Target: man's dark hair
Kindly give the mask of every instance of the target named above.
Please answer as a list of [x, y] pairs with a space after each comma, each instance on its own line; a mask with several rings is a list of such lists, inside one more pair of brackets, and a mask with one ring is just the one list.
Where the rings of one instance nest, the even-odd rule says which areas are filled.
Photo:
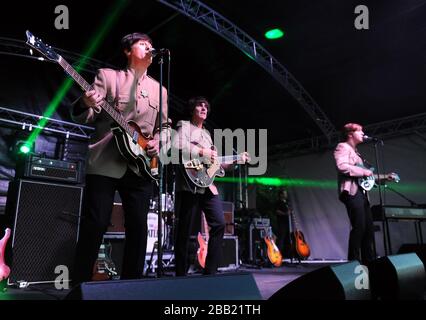
[[187, 107], [188, 107], [188, 112], [191, 117], [196, 106], [203, 102], [206, 104], [207, 108], [207, 115], [209, 115], [211, 110], [210, 104], [206, 98], [202, 96], [197, 96], [189, 99]]
[[152, 39], [146, 34], [135, 32], [137, 33], [134, 33], [128, 34], [123, 37], [121, 41], [122, 49], [125, 50], [130, 51], [133, 44], [138, 41], [141, 40], [148, 41], [152, 46]]

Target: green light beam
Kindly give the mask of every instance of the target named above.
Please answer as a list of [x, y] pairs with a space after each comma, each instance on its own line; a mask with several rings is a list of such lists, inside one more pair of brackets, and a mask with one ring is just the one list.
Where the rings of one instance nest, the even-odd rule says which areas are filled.
[[[249, 184], [261, 185], [265, 186], [278, 187], [299, 187], [310, 188], [333, 189], [337, 191], [337, 180], [320, 180], [298, 179], [293, 179], [274, 177], [248, 177], [247, 182]], [[426, 194], [426, 183], [389, 183], [389, 187], [399, 192], [404, 193], [415, 193]], [[239, 183], [244, 180], [238, 178], [228, 177], [218, 177], [214, 180], [218, 182], [231, 183]], [[377, 192], [379, 188], [375, 188], [370, 191], [373, 192]], [[390, 193], [393, 191], [389, 190], [386, 192]]]
[[[88, 59], [90, 59], [98, 48], [117, 19], [127, 4], [129, 0], [119, 0], [111, 10], [107, 11], [112, 13], [106, 17], [105, 22], [98, 29], [94, 37], [89, 42], [89, 46], [85, 49], [81, 59], [77, 63], [75, 68], [78, 73], [87, 63]], [[46, 125], [49, 119], [53, 115], [57, 108], [72, 86], [74, 79], [67, 77], [60, 86], [54, 97], [48, 105], [45, 112], [39, 122], [37, 127], [30, 135], [26, 142], [27, 145], [32, 146]]]

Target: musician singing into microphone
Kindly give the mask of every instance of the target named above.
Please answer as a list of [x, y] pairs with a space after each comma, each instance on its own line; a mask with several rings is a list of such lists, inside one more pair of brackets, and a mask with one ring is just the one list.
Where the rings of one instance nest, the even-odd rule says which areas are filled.
[[[204, 212], [209, 229], [209, 236], [207, 252], [203, 274], [216, 274], [221, 253], [221, 245], [224, 234], [225, 226], [224, 214], [217, 187], [213, 184], [205, 187], [201, 187], [193, 184], [180, 165], [176, 172], [176, 196], [175, 200], [177, 219], [178, 219], [175, 249], [176, 276], [185, 276], [188, 268], [188, 251], [189, 241], [193, 224], [195, 219], [200, 219], [200, 211]], [[214, 162], [218, 156], [216, 151], [212, 148], [213, 144], [210, 134], [203, 125], [210, 111], [210, 105], [206, 98], [202, 97], [194, 97], [189, 100], [188, 105], [189, 113], [191, 118], [190, 121], [179, 121], [177, 125], [177, 134], [174, 138], [173, 143], [173, 147], [179, 149], [182, 155], [189, 159], [197, 159], [204, 163]], [[248, 158], [243, 154], [239, 162], [244, 163]]]
[[[154, 137], [147, 143], [146, 152], [147, 157], [155, 157], [159, 151], [159, 110], [160, 92], [159, 83], [147, 75], [147, 71], [152, 62], [152, 41], [148, 35], [140, 33], [132, 33], [123, 37], [121, 42], [123, 51], [127, 59], [127, 66], [124, 70], [99, 69], [93, 84], [93, 90], [86, 92], [74, 106], [73, 117], [76, 121], [83, 123], [92, 123], [97, 129], [90, 142], [86, 171], [86, 183], [84, 192], [83, 211], [77, 249], [73, 279], [74, 283], [91, 280], [93, 268], [103, 236], [110, 224], [115, 191], [119, 192], [125, 214], [125, 228], [126, 236], [121, 279], [138, 278], [143, 275], [147, 241], [147, 214], [152, 191], [152, 180], [141, 172], [136, 166], [123, 156], [123, 148], [119, 148], [110, 129], [117, 124], [102, 107], [105, 100], [117, 111], [118, 117], [126, 123], [131, 120], [140, 128], [142, 133]], [[167, 90], [162, 87], [162, 109], [163, 137], [168, 136], [169, 124], [166, 118], [167, 110]]]
[[[358, 184], [358, 178], [374, 176], [373, 172], [365, 167], [363, 160], [356, 147], [365, 140], [362, 126], [354, 123], [348, 123], [343, 128], [343, 134], [345, 141], [338, 144], [334, 152], [334, 156], [338, 174], [338, 187], [339, 199], [345, 204], [351, 225], [351, 229], [349, 239], [348, 260], [358, 260], [364, 264], [375, 259], [374, 229], [370, 205], [366, 192]], [[381, 179], [393, 180], [393, 175], [387, 175]]]

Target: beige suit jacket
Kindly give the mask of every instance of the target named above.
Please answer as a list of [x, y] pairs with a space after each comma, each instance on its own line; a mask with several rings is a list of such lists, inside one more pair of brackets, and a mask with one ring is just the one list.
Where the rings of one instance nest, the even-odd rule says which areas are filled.
[[338, 175], [338, 190], [339, 196], [343, 191], [347, 191], [351, 195], [355, 195], [358, 189], [358, 182], [356, 178], [363, 177], [365, 174], [365, 170], [357, 165], [363, 165], [363, 161], [358, 152], [347, 143], [343, 142], [338, 144], [334, 152], [334, 156], [336, 164]]
[[[99, 69], [98, 73], [93, 84], [94, 89], [106, 99], [112, 105], [116, 105], [117, 83], [117, 76], [119, 88], [118, 107], [126, 121], [132, 120], [136, 122], [144, 133], [153, 135], [155, 139], [159, 140], [159, 83], [155, 80], [145, 74], [141, 78], [136, 78], [133, 71], [129, 69], [123, 70]], [[86, 174], [94, 174], [116, 178], [120, 178], [125, 174], [128, 164], [124, 157], [120, 154], [111, 130], [111, 126], [114, 122], [105, 111], [97, 113], [91, 108], [82, 108], [83, 98], [74, 105], [73, 114], [73, 119], [77, 122], [88, 124], [91, 123], [95, 126], [95, 133], [92, 135], [89, 146], [89, 151], [86, 168]], [[167, 112], [167, 92], [165, 88], [162, 88], [162, 100], [163, 104], [162, 115], [163, 130], [169, 131], [169, 126], [163, 124], [169, 123], [166, 118]], [[170, 132], [167, 132], [163, 137], [168, 136]], [[130, 168], [136, 172], [135, 168]]]
[[[190, 154], [198, 155], [201, 148], [202, 149], [210, 149], [213, 144], [210, 133], [204, 128], [199, 128], [195, 126], [189, 121], [182, 121], [177, 122], [177, 133], [173, 140], [172, 147], [180, 150], [184, 154], [186, 159], [190, 159]], [[177, 168], [176, 173], [176, 191], [189, 191], [193, 193], [198, 193], [203, 194], [206, 188], [195, 187], [188, 179], [182, 171], [182, 168]], [[218, 191], [216, 186], [213, 184], [209, 186], [209, 188], [213, 195], [217, 195]]]

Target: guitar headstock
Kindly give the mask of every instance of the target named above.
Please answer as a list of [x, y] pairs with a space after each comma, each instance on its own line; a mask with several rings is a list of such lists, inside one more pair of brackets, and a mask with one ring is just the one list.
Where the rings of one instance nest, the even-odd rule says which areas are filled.
[[26, 32], [27, 40], [26, 44], [30, 46], [32, 48], [36, 50], [48, 59], [55, 62], [58, 62], [60, 58], [60, 55], [59, 55], [53, 50], [51, 46], [44, 44], [42, 40], [39, 38], [35, 37], [32, 33], [27, 30]]
[[388, 178], [387, 176], [388, 180], [389, 180], [393, 181], [397, 183], [400, 182], [400, 178], [398, 174], [396, 173], [392, 173], [388, 174]]

